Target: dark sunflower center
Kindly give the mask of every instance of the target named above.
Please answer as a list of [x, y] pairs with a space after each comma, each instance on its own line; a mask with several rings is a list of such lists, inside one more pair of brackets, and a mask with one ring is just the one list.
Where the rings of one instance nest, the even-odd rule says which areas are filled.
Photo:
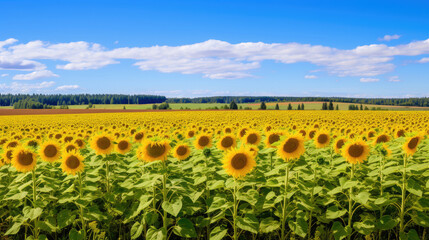
[[110, 140], [106, 137], [102, 137], [97, 140], [97, 145], [100, 149], [104, 150], [109, 148], [111, 144]]
[[374, 132], [370, 132], [369, 134], [368, 132], [368, 137], [372, 138], [373, 136], [374, 138]]
[[121, 150], [126, 150], [128, 148], [129, 144], [127, 141], [123, 140], [118, 143], [118, 148]]
[[327, 143], [328, 139], [328, 136], [326, 134], [322, 134], [320, 135], [319, 135], [317, 139], [318, 143], [323, 144]]
[[240, 132], [240, 137], [242, 137], [246, 134], [247, 130], [248, 129], [242, 129]]
[[13, 159], [12, 158], [12, 150], [8, 150], [6, 155], [9, 160]]
[[301, 134], [304, 138], [306, 134], [306, 131], [304, 130], [300, 130], [299, 133], [301, 133]]
[[340, 149], [343, 147], [344, 143], [345, 143], [343, 139], [339, 140], [336, 142], [336, 146], [339, 150]]
[[80, 163], [79, 159], [75, 156], [71, 156], [67, 158], [65, 164], [66, 162], [66, 166], [71, 169], [75, 169], [79, 167]]
[[19, 144], [16, 142], [11, 142], [6, 146], [9, 147], [13, 148], [17, 146]]
[[162, 156], [165, 152], [165, 147], [166, 146], [157, 144], [151, 145], [149, 144], [146, 148], [147, 152], [150, 157], [156, 158]]
[[250, 134], [247, 138], [247, 142], [251, 144], [255, 144], [257, 142], [258, 138], [256, 134]]
[[179, 146], [176, 151], [176, 153], [180, 156], [186, 155], [188, 151], [188, 149], [184, 146]]
[[38, 143], [36, 141], [32, 140], [28, 142], [28, 145], [34, 147], [38, 145]]
[[269, 137], [269, 143], [272, 144], [276, 142], [280, 139], [280, 136], [277, 134], [271, 134]]
[[72, 145], [68, 145], [66, 148], [67, 153], [68, 152], [71, 151], [76, 150], [76, 147]]
[[32, 164], [34, 160], [32, 154], [27, 152], [20, 152], [18, 155], [18, 161], [20, 165], [27, 166]]
[[135, 140], [141, 140], [144, 136], [144, 134], [142, 133], [137, 133], [135, 136]]
[[78, 139], [74, 142], [80, 147], [82, 147], [84, 143], [83, 142], [81, 139]]
[[56, 134], [55, 137], [57, 139], [59, 139], [63, 136], [60, 134]]
[[44, 151], [44, 155], [49, 158], [56, 156], [56, 155], [58, 152], [57, 148], [53, 145], [49, 145], [45, 147]]
[[310, 131], [309, 136], [311, 139], [314, 137], [315, 133], [315, 131]]
[[189, 137], [193, 137], [195, 135], [194, 131], [189, 131], [188, 134]]
[[382, 135], [378, 137], [376, 142], [378, 143], [387, 142], [388, 141], [388, 137], [386, 135]]
[[226, 128], [225, 131], [227, 133], [231, 133], [232, 132], [231, 128]]
[[232, 158], [231, 163], [232, 167], [237, 170], [243, 169], [246, 166], [247, 162], [247, 158], [245, 154], [242, 153], [238, 153]]
[[353, 146], [352, 144], [348, 150], [349, 155], [355, 158], [359, 157], [363, 154], [364, 150], [364, 147], [358, 144], [353, 144]]
[[231, 147], [233, 145], [233, 141], [232, 137], [228, 136], [226, 137], [224, 137], [221, 142], [222, 147], [227, 148]]
[[418, 137], [415, 137], [411, 139], [408, 143], [408, 148], [411, 149], [415, 149], [417, 146], [419, 140]]
[[403, 137], [405, 135], [405, 131], [403, 130], [399, 130], [397, 133], [397, 137]]
[[64, 140], [66, 142], [71, 142], [73, 139], [73, 137], [67, 136], [69, 137], [65, 137]]
[[203, 147], [208, 145], [209, 143], [209, 138], [207, 136], [203, 136], [199, 138], [198, 143], [200, 146], [204, 146]]
[[299, 142], [298, 140], [294, 138], [291, 138], [286, 141], [286, 142], [283, 146], [283, 150], [288, 153], [292, 153], [297, 150], [299, 146]]

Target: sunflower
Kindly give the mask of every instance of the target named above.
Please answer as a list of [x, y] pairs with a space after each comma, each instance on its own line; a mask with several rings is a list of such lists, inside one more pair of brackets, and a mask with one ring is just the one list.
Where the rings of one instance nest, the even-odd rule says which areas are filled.
[[342, 154], [343, 156], [349, 163], [354, 164], [358, 163], [363, 163], [364, 160], [366, 160], [369, 154], [369, 147], [364, 141], [360, 140], [354, 140], [347, 142], [342, 148]]
[[37, 159], [35, 153], [34, 153], [30, 150], [21, 146], [17, 146], [13, 151], [12, 160], [11, 162], [14, 167], [20, 172], [26, 172], [31, 171], [35, 168]]
[[235, 137], [231, 134], [227, 134], [227, 135], [222, 136], [217, 143], [217, 148], [225, 151], [235, 147], [236, 145], [236, 141]]
[[67, 143], [69, 144], [66, 144], [64, 148], [66, 152], [75, 151], [76, 151], [80, 148], [75, 144], [71, 143]]
[[104, 134], [99, 134], [101, 135], [96, 135], [96, 136], [92, 138], [91, 147], [91, 148], [95, 150], [96, 154], [100, 155], [105, 154], [109, 154], [113, 149], [114, 148], [113, 139], [111, 136]]
[[13, 156], [13, 148], [6, 148], [2, 154], [3, 161], [7, 164], [11, 163]]
[[244, 143], [253, 145], [257, 145], [259, 144], [261, 140], [261, 136], [260, 136], [259, 132], [253, 130], [249, 130], [243, 138], [244, 142]]
[[59, 159], [59, 158], [61, 154], [61, 149], [60, 145], [56, 142], [52, 140], [51, 140], [42, 144], [41, 148], [39, 150], [39, 154], [42, 159], [43, 160], [49, 162], [53, 162]]
[[239, 178], [243, 177], [247, 174], [252, 171], [252, 169], [256, 166], [256, 162], [254, 159], [254, 154], [247, 148], [241, 148], [239, 149], [233, 149], [227, 153], [228, 154], [224, 157], [223, 164], [223, 168], [226, 170], [227, 174], [232, 176], [235, 178]]
[[137, 157], [141, 160], [148, 162], [150, 162], [158, 160], [162, 160], [164, 161], [166, 159], [171, 147], [170, 146], [168, 140], [164, 140], [154, 141], [147, 139], [143, 141], [142, 146], [140, 146], [138, 150]]
[[190, 156], [191, 152], [191, 151], [188, 145], [186, 144], [177, 144], [173, 151], [173, 155], [176, 159], [180, 160], [184, 160], [188, 158]]
[[78, 146], [78, 147], [82, 149], [85, 148], [85, 143], [84, 139], [78, 138], [73, 142]]
[[207, 147], [208, 148], [212, 146], [212, 140], [210, 135], [203, 134], [199, 134], [201, 135], [197, 136], [195, 141], [194, 144], [197, 149], [203, 149]]
[[6, 164], [5, 162], [1, 157], [0, 160], [0, 168]]
[[279, 132], [268, 132], [268, 135], [266, 137], [265, 143], [268, 148], [275, 148], [275, 146], [271, 145], [279, 141], [280, 140], [280, 136], [283, 135]]
[[224, 128], [223, 131], [224, 133], [229, 134], [233, 132], [233, 128], [228, 126]]
[[410, 156], [414, 154], [417, 150], [418, 145], [422, 139], [423, 138], [419, 136], [415, 136], [413, 137], [408, 137], [406, 141], [403, 146], [403, 149], [406, 154]]
[[388, 135], [384, 133], [382, 133], [375, 137], [374, 141], [374, 145], [375, 145], [379, 143], [384, 143], [390, 141], [390, 139], [389, 135]]
[[187, 130], [186, 137], [187, 138], [191, 138], [195, 136], [195, 130], [189, 130], [188, 132]]
[[304, 143], [304, 139], [301, 134], [295, 134], [293, 135], [288, 137], [281, 143], [280, 144], [277, 149], [277, 154], [286, 161], [288, 161], [291, 159], [296, 159], [300, 157], [305, 151]]
[[241, 138], [243, 138], [246, 134], [248, 130], [249, 132], [249, 129], [245, 127], [241, 129], [238, 134], [240, 139]]
[[9, 141], [3, 144], [5, 145], [3, 146], [5, 149], [8, 148], [14, 148], [20, 145], [20, 143], [18, 141], [14, 140], [10, 141]]
[[39, 146], [40, 145], [39, 141], [35, 139], [32, 139], [26, 142], [26, 146], [35, 148]]
[[259, 147], [258, 149], [255, 145], [251, 145], [247, 147], [250, 148], [248, 149], [252, 152], [254, 157], [256, 157], [258, 153], [259, 149]]
[[121, 139], [116, 142], [118, 142], [116, 146], [114, 147], [116, 147], [116, 151], [121, 154], [124, 154], [130, 151], [132, 146], [132, 145], [128, 140], [124, 139]]
[[141, 142], [143, 141], [145, 136], [146, 136], [146, 133], [144, 131], [140, 131], [136, 133], [135, 132], [133, 139], [134, 137], [134, 141], [137, 142]]
[[330, 143], [330, 137], [329, 133], [321, 131], [319, 131], [315, 136], [313, 139], [315, 144], [317, 148], [322, 148], [326, 146]]
[[395, 131], [395, 138], [404, 137], [406, 132], [404, 129], [399, 129]]
[[382, 148], [381, 150], [383, 155], [388, 158], [391, 156], [392, 152], [388, 147], [386, 144], [382, 144]]
[[62, 156], [62, 162], [61, 167], [63, 171], [64, 172], [68, 174], [75, 175], [75, 174], [83, 171], [84, 169], [83, 157], [78, 153], [75, 151], [71, 151], [69, 152], [65, 152]]
[[339, 137], [341, 138], [337, 138], [334, 143], [334, 149], [336, 153], [340, 154], [341, 152], [342, 147], [343, 147], [347, 140], [348, 139], [343, 138]]

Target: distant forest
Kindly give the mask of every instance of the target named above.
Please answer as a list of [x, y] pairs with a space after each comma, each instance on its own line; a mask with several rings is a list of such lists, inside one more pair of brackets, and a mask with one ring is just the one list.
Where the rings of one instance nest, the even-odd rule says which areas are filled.
[[361, 98], [354, 98], [332, 97], [249, 97], [245, 96], [241, 97], [229, 96], [221, 96], [217, 97], [211, 97], [189, 98], [168, 98], [167, 102], [170, 103], [229, 103], [233, 101], [237, 103], [244, 103], [267, 102], [327, 102], [331, 101], [336, 102], [363, 104], [388, 105], [401, 106], [429, 106], [429, 98]]
[[145, 95], [104, 94], [70, 94], [66, 95], [58, 94], [53, 95], [37, 94], [0, 94], [0, 106], [12, 106], [20, 101], [33, 101], [42, 105], [54, 106], [77, 105], [100, 104], [153, 104], [166, 102], [169, 103], [223, 103], [228, 104], [232, 102], [239, 103], [279, 102], [330, 102], [328, 101], [361, 104], [388, 105], [396, 106], [429, 106], [429, 98], [354, 98], [332, 97], [273, 97], [263, 96], [259, 97], [243, 96], [224, 96], [210, 97], [188, 98], [166, 98], [165, 96]]
[[12, 106], [20, 101], [26, 100], [30, 100], [45, 105], [59, 106], [64, 105], [88, 105], [89, 103], [96, 104], [144, 104], [161, 103], [166, 101], [168, 99], [164, 96], [146, 95], [132, 95], [110, 94], [84, 94], [64, 95], [58, 94], [54, 95], [34, 94], [16, 94], [18, 95], [10, 94], [0, 94], [0, 106]]

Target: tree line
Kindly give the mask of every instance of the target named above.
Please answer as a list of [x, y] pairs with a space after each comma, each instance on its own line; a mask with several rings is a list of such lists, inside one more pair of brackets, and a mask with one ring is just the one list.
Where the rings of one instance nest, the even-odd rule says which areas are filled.
[[0, 106], [12, 106], [16, 103], [22, 100], [25, 100], [37, 102], [43, 105], [61, 106], [62, 105], [77, 105], [98, 104], [144, 104], [161, 103], [166, 101], [168, 99], [164, 96], [148, 95], [134, 95], [112, 94], [66, 94], [68, 95], [56, 94], [49, 95], [43, 94], [0, 94]]

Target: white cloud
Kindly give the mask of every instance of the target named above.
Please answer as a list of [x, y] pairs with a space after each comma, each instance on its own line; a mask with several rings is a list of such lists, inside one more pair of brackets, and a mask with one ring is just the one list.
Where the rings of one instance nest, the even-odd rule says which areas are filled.
[[[56, 65], [57, 69], [74, 70], [98, 69], [113, 64], [117, 64], [122, 59], [137, 60], [134, 64], [144, 71], [152, 70], [166, 73], [199, 74], [204, 77], [214, 79], [231, 79], [252, 77], [251, 70], [260, 68], [263, 61], [272, 61], [284, 64], [290, 64], [304, 62], [316, 65], [320, 69], [334, 75], [343, 77], [352, 76], [368, 78], [394, 71], [395, 65], [391, 62], [397, 56], [417, 56], [429, 53], [429, 39], [396, 46], [388, 46], [384, 44], [374, 44], [359, 46], [352, 49], [339, 49], [327, 46], [296, 43], [277, 43], [247, 42], [232, 44], [224, 41], [212, 40], [193, 44], [177, 46], [160, 46], [106, 49], [99, 44], [80, 41], [74, 42], [53, 44], [37, 40], [22, 44], [16, 44], [16, 39], [0, 42], [4, 48], [0, 48], [0, 69], [9, 69], [33, 71], [40, 71], [47, 68], [44, 64], [37, 62], [42, 60], [63, 61]], [[396, 35], [388, 35], [387, 39], [395, 39]], [[429, 61], [424, 58], [419, 62]]]
[[382, 38], [377, 39], [380, 41], [389, 41], [398, 39], [402, 36], [400, 35], [395, 34], [393, 35], [386, 35]]
[[305, 75], [304, 78], [309, 79], [316, 79], [319, 78], [315, 75]]
[[362, 78], [361, 77], [360, 82], [377, 82], [380, 80], [376, 78]]
[[420, 63], [428, 63], [429, 61], [429, 57], [425, 58], [423, 58], [418, 61]]
[[48, 70], [43, 70], [41, 71], [36, 71], [26, 74], [18, 74], [13, 77], [13, 80], [31, 80], [43, 78], [55, 77], [59, 77], [59, 75], [55, 74]]
[[22, 83], [14, 82], [10, 84], [0, 84], [0, 92], [17, 93], [21, 93], [38, 92], [45, 89], [50, 88], [54, 85], [55, 85], [55, 82], [51, 81], [48, 82], [46, 81], [43, 82], [34, 84], [26, 84]]
[[392, 76], [387, 80], [390, 82], [400, 82], [401, 81], [398, 76]]
[[64, 85], [57, 87], [56, 90], [61, 91], [73, 90], [81, 88], [78, 86], [80, 85]]
[[5, 77], [9, 76], [9, 74], [1, 74], [1, 77]]

